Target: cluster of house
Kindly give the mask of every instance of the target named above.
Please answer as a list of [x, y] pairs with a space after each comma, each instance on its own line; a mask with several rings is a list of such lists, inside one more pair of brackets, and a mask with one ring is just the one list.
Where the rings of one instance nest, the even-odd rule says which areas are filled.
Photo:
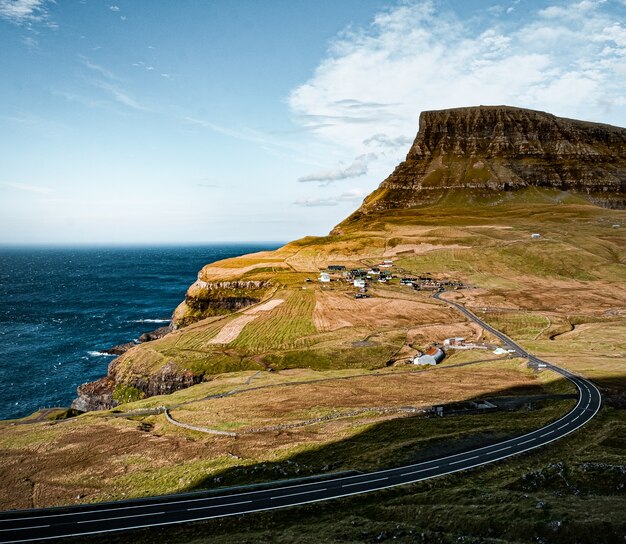
[[367, 284], [367, 280], [376, 280], [380, 283], [387, 283], [392, 277], [390, 272], [381, 270], [381, 268], [393, 266], [393, 261], [384, 261], [381, 265], [367, 269], [354, 269], [348, 270], [344, 265], [329, 265], [325, 271], [320, 272], [319, 282], [324, 283], [328, 283], [332, 281], [332, 275], [341, 274], [341, 278], [345, 281], [352, 283], [356, 287], [365, 291]]
[[444, 280], [440, 281], [426, 276], [417, 278], [407, 277], [401, 278], [400, 283], [402, 285], [412, 286], [416, 290], [444, 291], [446, 287], [457, 289], [461, 289], [464, 285], [461, 281]]

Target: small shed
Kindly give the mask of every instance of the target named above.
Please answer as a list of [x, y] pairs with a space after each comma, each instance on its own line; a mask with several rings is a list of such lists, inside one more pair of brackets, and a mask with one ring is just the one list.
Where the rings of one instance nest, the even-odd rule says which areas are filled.
[[342, 265], [329, 265], [327, 269], [330, 271], [345, 271], [346, 269], [346, 267]]
[[531, 238], [536, 239], [541, 238], [541, 234], [537, 233], [532, 233], [531, 236]]

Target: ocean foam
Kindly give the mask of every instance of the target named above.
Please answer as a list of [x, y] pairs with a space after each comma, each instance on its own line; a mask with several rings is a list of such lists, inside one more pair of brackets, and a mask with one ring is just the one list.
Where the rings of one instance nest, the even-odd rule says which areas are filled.
[[87, 352], [90, 356], [97, 357], [113, 357], [115, 356], [111, 354], [98, 351], [89, 351]]
[[137, 319], [139, 320], [134, 320], [135, 323], [168, 323], [172, 320], [168, 319]]

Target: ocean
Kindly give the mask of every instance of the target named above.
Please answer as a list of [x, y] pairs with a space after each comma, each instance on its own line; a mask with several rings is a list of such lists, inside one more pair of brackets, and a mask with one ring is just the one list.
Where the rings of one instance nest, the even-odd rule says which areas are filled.
[[174, 309], [183, 300], [187, 287], [195, 281], [198, 272], [206, 263], [243, 254], [280, 247], [277, 242], [176, 247], [96, 247], [0, 248], [0, 419], [23, 417], [43, 407], [68, 406], [75, 397], [77, 386], [105, 375], [112, 356], [103, 354], [101, 350], [135, 339], [142, 333], [168, 324]]

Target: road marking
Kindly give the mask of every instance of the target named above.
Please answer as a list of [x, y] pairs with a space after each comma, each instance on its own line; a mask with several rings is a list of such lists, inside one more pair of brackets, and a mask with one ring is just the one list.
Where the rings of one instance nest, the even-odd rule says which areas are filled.
[[[91, 520], [86, 520], [78, 521], [77, 524], [97, 523], [105, 521], [112, 521], [120, 519], [135, 518], [135, 515], [131, 515], [127, 516], [119, 516], [108, 518], [103, 518]], [[162, 515], [167, 513], [165, 512], [157, 512], [153, 513], [149, 513], [139, 514], [143, 517], [148, 516]]]
[[489, 454], [498, 453], [498, 452], [513, 448], [511, 447], [513, 446], [508, 446], [503, 448], [501, 448], [487, 453]]
[[539, 436], [541, 437], [539, 438], [547, 436], [550, 434], [554, 433], [555, 431], [553, 430], [551, 431], [549, 431]]
[[465, 458], [462, 459], [457, 461], [447, 463], [450, 465], [462, 463], [479, 457], [481, 456], [477, 455], [476, 456]]
[[4, 529], [0, 529], [0, 531], [18, 531], [34, 529], [43, 528], [47, 528], [51, 526], [49, 525], [42, 525], [38, 526], [32, 526], [16, 528]]
[[521, 445], [531, 442], [537, 439], [533, 438], [522, 442], [520, 442], [517, 444], [518, 446]]
[[433, 466], [435, 467], [431, 467], [424, 469], [414, 471], [405, 473], [402, 473], [401, 476], [406, 476], [418, 473], [425, 472], [430, 470], [434, 470], [439, 468], [439, 466]]
[[233, 503], [223, 504], [208, 506], [200, 507], [188, 508], [185, 510], [190, 511], [209, 509], [220, 508], [225, 508], [229, 506], [239, 505], [242, 504], [251, 503], [254, 501], [250, 500], [238, 502]]
[[347, 487], [361, 485], [379, 481], [388, 480], [389, 478], [387, 477], [383, 477], [385, 478], [381, 478], [359, 482], [348, 484], [343, 485], [340, 487]]
[[570, 423], [565, 423], [567, 424], [562, 425], [557, 428], [557, 430], [560, 430], [568, 426], [569, 424]]
[[318, 492], [325, 491], [328, 489], [326, 488], [321, 488], [323, 489], [318, 489], [312, 490], [296, 493], [282, 495], [274, 497], [270, 497], [270, 500], [276, 500], [288, 497], [301, 495], [314, 493]]

